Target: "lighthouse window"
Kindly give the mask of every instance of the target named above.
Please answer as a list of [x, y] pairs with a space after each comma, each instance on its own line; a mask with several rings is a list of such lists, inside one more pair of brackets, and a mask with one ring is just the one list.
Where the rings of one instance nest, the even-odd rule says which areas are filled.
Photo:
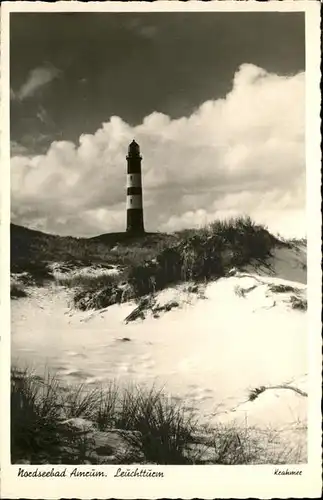
[[130, 199], [130, 204], [132, 204], [132, 199]]
[[130, 180], [132, 181], [132, 176], [130, 176]]

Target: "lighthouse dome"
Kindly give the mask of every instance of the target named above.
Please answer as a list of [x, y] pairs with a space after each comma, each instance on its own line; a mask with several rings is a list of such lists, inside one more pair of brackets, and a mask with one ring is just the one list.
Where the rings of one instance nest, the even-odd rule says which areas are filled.
[[140, 156], [140, 148], [138, 144], [134, 139], [129, 145], [128, 150], [128, 155], [131, 156]]

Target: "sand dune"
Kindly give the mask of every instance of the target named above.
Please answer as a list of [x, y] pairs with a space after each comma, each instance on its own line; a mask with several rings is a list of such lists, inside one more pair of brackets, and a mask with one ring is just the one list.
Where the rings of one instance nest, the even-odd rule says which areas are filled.
[[[45, 288], [31, 288], [27, 297], [12, 302], [12, 356], [15, 363], [33, 365], [37, 372], [43, 373], [45, 366], [58, 373], [67, 383], [82, 382], [89, 385], [102, 383], [115, 379], [122, 384], [132, 383], [161, 385], [175, 397], [196, 408], [201, 418], [221, 423], [236, 422], [278, 430], [283, 438], [306, 444], [306, 415], [307, 401], [306, 394], [307, 354], [307, 314], [293, 307], [293, 296], [306, 301], [306, 250], [299, 245], [291, 249], [277, 249], [271, 263], [271, 269], [251, 267], [243, 272], [232, 271], [231, 275], [208, 284], [205, 288], [202, 296], [188, 291], [183, 285], [162, 291], [157, 296], [157, 303], [162, 304], [175, 299], [180, 306], [155, 318], [148, 312], [146, 319], [127, 324], [123, 321], [136, 305], [131, 302], [97, 311], [76, 311], [69, 306], [70, 296], [67, 290], [55, 284]], [[250, 392], [260, 387], [266, 388], [253, 400], [249, 400]], [[302, 457], [307, 456], [304, 448]]]

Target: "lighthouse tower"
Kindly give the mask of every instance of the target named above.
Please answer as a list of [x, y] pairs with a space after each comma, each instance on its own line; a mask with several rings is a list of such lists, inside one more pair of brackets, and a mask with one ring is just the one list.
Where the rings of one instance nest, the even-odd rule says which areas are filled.
[[144, 233], [143, 209], [142, 196], [141, 162], [140, 148], [134, 139], [129, 145], [127, 158], [127, 202], [126, 206], [127, 212], [127, 232], [130, 233], [137, 234]]

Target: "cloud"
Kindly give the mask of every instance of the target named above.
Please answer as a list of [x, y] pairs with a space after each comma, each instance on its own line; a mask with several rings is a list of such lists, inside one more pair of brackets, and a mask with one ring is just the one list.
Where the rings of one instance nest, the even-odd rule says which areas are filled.
[[168, 231], [205, 224], [217, 217], [221, 218], [244, 213], [286, 235], [302, 236], [305, 232], [305, 200], [304, 93], [305, 79], [303, 73], [288, 77], [271, 74], [251, 64], [244, 64], [235, 72], [232, 88], [225, 98], [204, 102], [191, 116], [173, 119], [161, 113], [155, 112], [146, 117], [141, 124], [133, 127], [114, 115], [93, 134], [85, 134], [80, 137], [78, 145], [65, 141], [53, 142], [45, 155], [29, 157], [21, 155], [12, 157], [12, 218], [14, 222], [60, 234], [89, 235], [125, 229], [125, 192], [126, 156], [128, 143], [135, 137], [140, 144], [143, 156], [143, 176], [146, 229]]
[[11, 89], [10, 95], [12, 100], [19, 100], [21, 101], [34, 95], [38, 89], [49, 83], [54, 79], [60, 74], [59, 70], [53, 66], [47, 66], [39, 67], [35, 68], [30, 71], [26, 80], [16, 92]]
[[23, 156], [28, 155], [28, 150], [25, 146], [21, 144], [16, 141], [10, 141], [10, 148], [11, 156]]

